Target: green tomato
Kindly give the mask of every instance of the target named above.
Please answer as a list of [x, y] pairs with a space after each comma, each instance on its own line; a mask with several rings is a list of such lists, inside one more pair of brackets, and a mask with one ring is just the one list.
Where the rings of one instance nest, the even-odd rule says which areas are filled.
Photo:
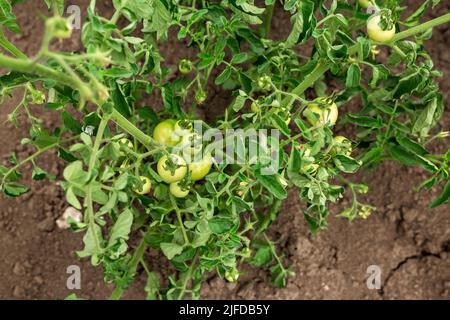
[[159, 123], [155, 128], [153, 134], [153, 138], [158, 142], [162, 144], [170, 146], [174, 146], [178, 144], [180, 140], [180, 139], [175, 133], [175, 128], [176, 120], [172, 119], [168, 119]]
[[46, 24], [47, 30], [49, 30], [54, 36], [55, 37], [61, 39], [66, 39], [71, 37], [73, 29], [71, 25], [68, 20], [64, 18], [59, 16], [55, 16], [50, 18], [46, 20]]
[[239, 271], [235, 268], [231, 269], [233, 270], [227, 270], [225, 273], [225, 279], [229, 282], [233, 283], [237, 281], [239, 277]]
[[134, 192], [140, 195], [144, 195], [150, 193], [151, 187], [151, 182], [149, 178], [144, 176], [141, 176], [139, 177], [142, 183], [142, 187], [138, 189], [139, 188], [134, 189]]
[[200, 161], [194, 162], [189, 164], [189, 170], [191, 174], [191, 180], [196, 181], [203, 179], [210, 171], [213, 163], [211, 155], [207, 154], [209, 155], [204, 155], [202, 159]]
[[190, 73], [193, 69], [193, 64], [190, 60], [186, 59], [182, 59], [179, 63], [179, 70], [182, 74], [186, 74]]
[[257, 80], [257, 85], [260, 90], [264, 91], [268, 91], [270, 90], [272, 86], [271, 85], [271, 78], [267, 75], [266, 75], [259, 77]]
[[178, 198], [182, 198], [186, 197], [189, 193], [189, 190], [182, 189], [178, 181], [170, 184], [170, 188], [169, 188], [172, 195]]
[[314, 163], [310, 163], [312, 164], [306, 164], [302, 165], [301, 172], [307, 174], [313, 174], [319, 169], [319, 165]]
[[180, 137], [183, 137], [189, 134], [193, 131], [193, 127], [191, 122], [188, 120], [180, 120], [176, 122], [174, 126], [174, 133]]
[[382, 29], [380, 25], [381, 19], [381, 15], [377, 15], [370, 18], [367, 23], [367, 31], [368, 35], [371, 40], [383, 43], [386, 43], [392, 40], [396, 32], [394, 24], [391, 29], [385, 30]]
[[199, 88], [196, 93], [195, 95], [195, 99], [197, 103], [197, 104], [201, 105], [202, 104], [206, 101], [207, 97], [207, 95], [205, 91], [201, 88]]
[[203, 146], [202, 143], [202, 136], [195, 132], [193, 132], [186, 135], [184, 135], [179, 145], [182, 149], [182, 153], [184, 158], [187, 160], [193, 160], [196, 154], [197, 154], [202, 151]]
[[171, 153], [170, 158], [170, 162], [168, 156], [163, 156], [158, 162], [157, 167], [157, 171], [163, 181], [170, 184], [171, 183], [179, 181], [185, 177], [187, 172], [187, 168], [186, 163], [182, 157]]
[[350, 155], [352, 151], [352, 147], [351, 142], [350, 140], [343, 136], [335, 136], [333, 139], [333, 146], [331, 150], [332, 153], [337, 154], [344, 154], [348, 156]]
[[[320, 106], [320, 105], [316, 103], [312, 103], [308, 105], [308, 109], [317, 115], [318, 115], [319, 119], [311, 119], [309, 118], [307, 119], [310, 124], [314, 126], [319, 126], [328, 125], [333, 126], [337, 122], [338, 116], [338, 110], [337, 105], [333, 102], [326, 107], [324, 108]], [[320, 100], [318, 101], [322, 100], [324, 99], [318, 99]]]
[[245, 258], [249, 258], [251, 256], [251, 252], [252, 253], [250, 248], [246, 247], [244, 248], [243, 248], [241, 252], [241, 256]]
[[359, 5], [363, 8], [365, 8], [365, 9], [370, 7], [372, 4], [370, 0], [358, 0]]
[[[119, 145], [122, 146], [127, 147], [129, 149], [133, 149], [133, 144], [130, 140], [126, 138], [123, 138], [119, 140]], [[121, 150], [120, 151], [120, 156], [125, 157], [123, 156], [127, 156], [126, 155], [125, 151]]]
[[259, 104], [256, 100], [252, 102], [250, 106], [251, 111], [254, 113], [258, 113], [260, 110], [260, 106]]

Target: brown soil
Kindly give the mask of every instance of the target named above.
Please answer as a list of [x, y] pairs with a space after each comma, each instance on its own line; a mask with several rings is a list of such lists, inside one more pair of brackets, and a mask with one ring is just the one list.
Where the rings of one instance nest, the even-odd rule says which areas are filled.
[[[361, 174], [352, 178], [369, 184], [372, 188], [365, 200], [378, 208], [369, 218], [351, 223], [331, 216], [328, 230], [320, 232], [315, 236], [310, 235], [302, 215], [302, 206], [297, 199], [297, 195], [293, 192], [284, 205], [279, 219], [271, 229], [272, 236], [286, 252], [286, 259], [297, 273], [283, 290], [271, 287], [265, 270], [255, 270], [247, 266], [239, 284], [228, 284], [213, 275], [203, 286], [202, 297], [212, 299], [450, 299], [450, 218], [448, 205], [430, 211], [426, 205], [438, 192], [415, 193], [413, 189], [425, 176], [422, 171], [412, 168], [404, 168], [392, 163], [385, 163], [375, 171]], [[113, 288], [103, 283], [101, 271], [91, 266], [88, 260], [78, 260], [73, 253], [81, 248], [81, 235], [59, 230], [55, 225], [55, 221], [67, 206], [63, 193], [56, 182], [33, 182], [31, 193], [19, 199], [0, 198], [0, 250], [2, 257], [0, 264], [0, 299], [60, 299], [73, 292], [66, 289], [66, 268], [70, 265], [79, 265], [82, 271], [82, 289], [75, 292], [81, 297], [98, 299], [107, 298]], [[32, 149], [18, 145], [28, 128], [25, 118], [21, 119], [19, 129], [3, 122], [20, 97], [18, 92], [0, 110], [1, 163], [5, 165], [9, 156], [14, 151], [20, 159], [32, 153]], [[40, 1], [29, 1], [16, 10], [24, 30], [23, 35], [15, 37], [14, 42], [29, 55], [37, 51], [40, 41], [42, 21], [37, 13], [46, 11]], [[445, 72], [440, 84], [448, 100], [450, 85], [450, 54], [448, 50], [450, 31], [446, 25], [434, 31], [433, 39], [426, 44], [438, 67]], [[382, 272], [382, 290], [369, 290], [366, 285], [368, 265], [379, 265]], [[145, 276], [138, 276], [136, 281], [126, 293], [125, 298], [139, 299], [144, 297]], [[52, 153], [40, 159], [40, 164], [54, 174], [62, 171], [63, 165]], [[275, 12], [272, 34], [277, 37], [287, 33], [289, 27], [279, 10]], [[169, 58], [168, 63], [175, 62], [184, 52], [175, 48], [176, 39], [172, 39], [163, 49]], [[58, 116], [36, 107], [32, 112], [43, 118], [50, 128], [59, 123]], [[152, 251], [147, 257], [156, 271], [165, 269], [166, 263], [159, 263], [160, 257]], [[226, 103], [228, 94], [217, 93], [209, 105]], [[450, 5], [442, 3], [429, 18], [449, 11]], [[79, 49], [79, 42], [57, 44], [65, 50]], [[450, 127], [450, 117], [448, 113], [439, 125], [447, 131]], [[103, 12], [111, 12], [109, 1], [98, 1], [104, 3]], [[434, 148], [442, 150], [449, 146], [448, 140]], [[70, 1], [85, 8], [87, 1]], [[349, 203], [344, 200], [335, 211]], [[412, 6], [420, 2], [410, 0]]]

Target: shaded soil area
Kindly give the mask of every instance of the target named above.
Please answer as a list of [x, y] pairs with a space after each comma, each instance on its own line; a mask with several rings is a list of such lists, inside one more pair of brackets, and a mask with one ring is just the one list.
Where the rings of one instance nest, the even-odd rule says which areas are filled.
[[[277, 239], [296, 275], [291, 278], [286, 288], [272, 288], [266, 271], [246, 267], [238, 284], [230, 284], [212, 275], [202, 288], [202, 297], [209, 299], [450, 299], [450, 205], [433, 210], [426, 207], [437, 191], [417, 193], [412, 190], [427, 176], [421, 170], [401, 167], [388, 161], [374, 171], [361, 173], [351, 178], [371, 185], [371, 190], [364, 200], [378, 208], [368, 219], [349, 223], [345, 220], [331, 217], [328, 230], [311, 236], [303, 218], [302, 207], [295, 192], [291, 193], [270, 233], [273, 239]], [[91, 266], [89, 260], [78, 260], [73, 252], [82, 248], [81, 235], [58, 229], [54, 222], [67, 207], [63, 192], [56, 182], [32, 182], [32, 192], [18, 199], [0, 198], [0, 299], [61, 299], [74, 292], [83, 298], [100, 299], [108, 297], [112, 290], [111, 286], [104, 284], [101, 270]], [[17, 91], [12, 98], [0, 107], [0, 163], [6, 164], [11, 153], [15, 152], [20, 159], [32, 154], [31, 148], [19, 144], [20, 139], [27, 134], [28, 126], [25, 118], [19, 119], [19, 127], [15, 128], [4, 121], [21, 97]], [[13, 37], [13, 41], [28, 54], [35, 53], [39, 47], [42, 25], [38, 12], [46, 12], [40, 1], [29, 1], [16, 9], [23, 31], [22, 35]], [[445, 71], [440, 84], [448, 102], [450, 89], [450, 54], [447, 47], [450, 42], [450, 30], [447, 25], [436, 29], [432, 40], [425, 43], [440, 70]], [[71, 265], [79, 265], [82, 273], [82, 290], [71, 291], [66, 288], [67, 268]], [[277, 38], [289, 33], [289, 25], [281, 11], [276, 9], [271, 33]], [[177, 44], [176, 38], [172, 37], [162, 49], [169, 65], [185, 54]], [[50, 153], [40, 158], [39, 165], [56, 175], [63, 170], [64, 164]], [[369, 290], [366, 284], [369, 265], [378, 265], [381, 271], [381, 290]], [[140, 274], [123, 298], [144, 299], [145, 277]], [[42, 118], [48, 127], [54, 127], [60, 122], [59, 116], [37, 107], [31, 111]], [[229, 101], [229, 94], [216, 88], [206, 105], [223, 105]], [[167, 263], [155, 252], [149, 252], [146, 258], [155, 271], [167, 269]], [[70, 42], [55, 44], [65, 50], [79, 50], [79, 31]], [[450, 11], [450, 3], [442, 3], [428, 18]], [[439, 125], [444, 130], [450, 130], [450, 116], [449, 112]], [[112, 12], [108, 1], [99, 1], [103, 12]], [[436, 150], [444, 151], [450, 145], [448, 140], [436, 146]], [[80, 5], [83, 12], [88, 1], [77, 0], [70, 3]], [[335, 213], [350, 203], [346, 199], [335, 208]], [[420, 1], [408, 1], [416, 7]]]

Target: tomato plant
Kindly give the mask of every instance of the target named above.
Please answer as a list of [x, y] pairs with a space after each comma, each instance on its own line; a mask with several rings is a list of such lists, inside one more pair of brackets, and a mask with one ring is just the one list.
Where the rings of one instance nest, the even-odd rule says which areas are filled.
[[[149, 299], [199, 298], [201, 285], [207, 272], [215, 272], [227, 281], [238, 282], [240, 265], [246, 263], [267, 269], [275, 286], [285, 286], [293, 270], [268, 233], [289, 190], [295, 189], [307, 205], [303, 215], [313, 233], [326, 227], [330, 204], [338, 202], [347, 190], [351, 195], [351, 206], [338, 214], [350, 220], [369, 217], [374, 207], [359, 200], [359, 195], [369, 192], [369, 186], [353, 182], [351, 174], [377, 165], [383, 161], [396, 161], [403, 165], [420, 167], [431, 175], [418, 188], [444, 187], [441, 193], [429, 206], [433, 208], [450, 202], [449, 153], [433, 154], [428, 147], [430, 142], [447, 137], [449, 132], [440, 131], [438, 123], [444, 112], [443, 96], [434, 79], [440, 75], [424, 46], [434, 27], [450, 22], [450, 12], [425, 22], [422, 15], [439, 4], [438, 0], [426, 0], [408, 16], [401, 0], [315, 0], [255, 1], [125, 0], [110, 1], [115, 13], [110, 17], [103, 17], [91, 0], [81, 34], [82, 52], [64, 52], [53, 50], [51, 44], [72, 37], [71, 18], [61, 17], [64, 0], [45, 0], [51, 12], [46, 19], [42, 45], [36, 56], [28, 57], [13, 44], [7, 35], [21, 32], [12, 10], [16, 1], [0, 0], [1, 94], [4, 99], [17, 90], [23, 91], [23, 98], [7, 119], [16, 125], [20, 114], [29, 118], [29, 135], [20, 142], [34, 147], [37, 152], [24, 159], [11, 158], [11, 166], [0, 166], [1, 189], [5, 195], [15, 197], [31, 191], [20, 181], [24, 164], [33, 165], [32, 178], [38, 180], [52, 176], [38, 166], [40, 155], [55, 149], [66, 165], [60, 177], [68, 204], [83, 212], [83, 221], [72, 221], [71, 228], [84, 234], [84, 248], [76, 253], [102, 267], [107, 281], [116, 285], [111, 299], [118, 299], [139, 272], [148, 277], [146, 289]], [[186, 44], [196, 52], [195, 58], [181, 58], [174, 67], [166, 64], [160, 45], [168, 39], [170, 31], [174, 31], [181, 46]], [[160, 280], [146, 263], [145, 256], [149, 249], [160, 251], [172, 264], [176, 272]], [[281, 10], [290, 17], [291, 31], [280, 40], [271, 39], [271, 21], [274, 10]], [[59, 114], [62, 120], [60, 127], [47, 128], [33, 113], [36, 105]], [[231, 99], [229, 105], [223, 108], [211, 99], [211, 87], [226, 91]], [[213, 141], [204, 137], [213, 129], [220, 134], [241, 130], [238, 134]], [[199, 114], [199, 109], [220, 114], [215, 120], [206, 121]], [[276, 132], [258, 141], [246, 132]], [[252, 144], [261, 153], [255, 158], [246, 153]], [[343, 125], [352, 131], [344, 137], [337, 133]], [[130, 238], [139, 242], [136, 247], [130, 246]]]

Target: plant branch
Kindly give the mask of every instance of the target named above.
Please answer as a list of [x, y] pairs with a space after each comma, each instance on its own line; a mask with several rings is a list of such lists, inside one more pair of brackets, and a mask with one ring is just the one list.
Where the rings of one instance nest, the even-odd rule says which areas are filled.
[[[143, 256], [147, 247], [147, 245], [145, 239], [145, 235], [141, 240], [139, 244], [139, 245], [135, 251], [131, 261], [130, 266], [125, 276], [130, 276], [134, 274], [140, 261], [142, 261]], [[110, 300], [119, 300], [124, 292], [124, 288], [117, 286], [114, 290], [110, 297]]]

